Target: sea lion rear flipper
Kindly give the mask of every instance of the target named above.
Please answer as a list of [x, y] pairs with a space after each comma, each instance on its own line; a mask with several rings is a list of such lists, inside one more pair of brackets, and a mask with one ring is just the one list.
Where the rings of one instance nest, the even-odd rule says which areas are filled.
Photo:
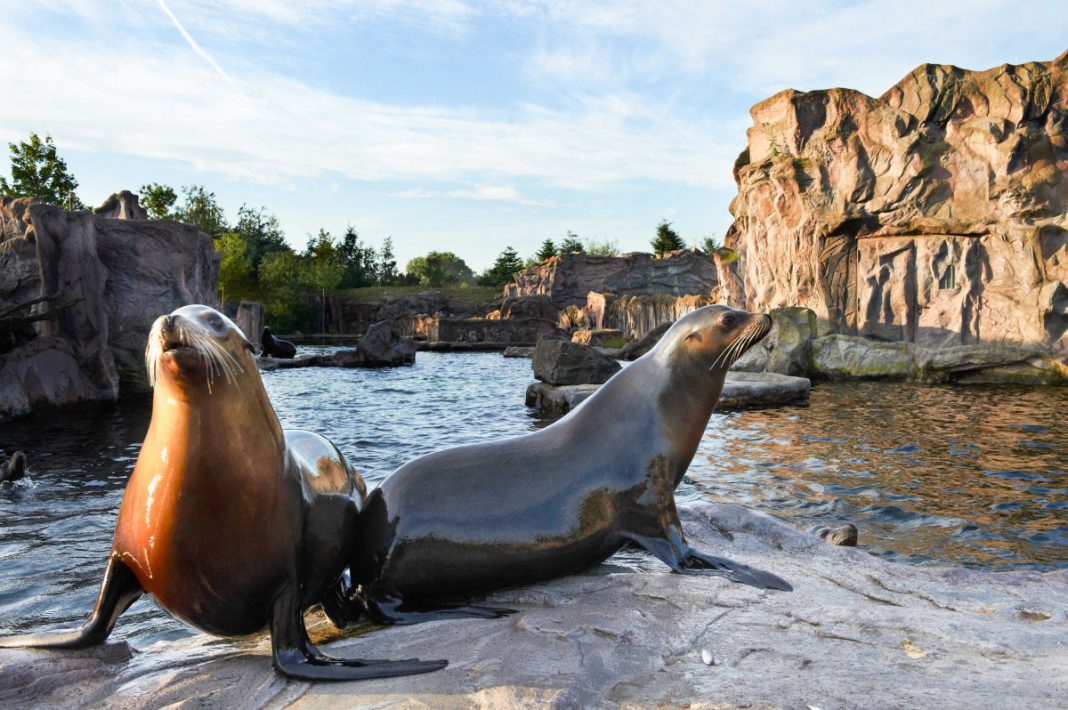
[[752, 568], [746, 565], [706, 554], [693, 549], [686, 542], [679, 528], [669, 524], [666, 537], [652, 537], [631, 533], [624, 533], [625, 537], [643, 548], [671, 567], [675, 572], [693, 574], [710, 574], [722, 576], [732, 581], [760, 588], [793, 591], [792, 586], [776, 575]]
[[23, 647], [38, 648], [81, 648], [102, 643], [111, 632], [119, 616], [142, 595], [143, 591], [135, 575], [114, 553], [109, 559], [95, 608], [86, 623], [77, 630], [0, 637], [0, 647], [13, 648]]
[[497, 619], [517, 613], [514, 609], [498, 607], [470, 605], [449, 605], [445, 604], [429, 606], [412, 605], [396, 597], [389, 596], [372, 599], [365, 595], [361, 595], [362, 604], [373, 620], [381, 624], [408, 625], [441, 620], [452, 620], [464, 618]]
[[347, 681], [402, 676], [431, 672], [447, 667], [447, 661], [421, 661], [414, 659], [397, 661], [344, 659], [332, 658], [321, 653], [308, 638], [298, 597], [291, 585], [287, 585], [279, 594], [275, 602], [271, 623], [271, 635], [274, 666], [279, 673], [296, 679], [314, 681]]

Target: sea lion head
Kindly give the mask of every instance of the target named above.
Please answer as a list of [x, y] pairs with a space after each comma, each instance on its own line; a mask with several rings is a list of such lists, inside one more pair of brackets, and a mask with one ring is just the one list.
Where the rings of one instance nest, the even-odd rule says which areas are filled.
[[710, 305], [698, 309], [680, 318], [664, 336], [657, 350], [670, 356], [673, 361], [689, 363], [713, 375], [726, 373], [730, 366], [754, 344], [766, 336], [771, 328], [772, 322], [770, 316], [732, 308], [724, 305]]
[[157, 319], [151, 329], [146, 350], [146, 363], [150, 384], [155, 387], [162, 383], [185, 390], [204, 384], [209, 394], [223, 387], [240, 388], [248, 374], [257, 372], [252, 355], [253, 346], [236, 324], [213, 308], [202, 305], [187, 305]]

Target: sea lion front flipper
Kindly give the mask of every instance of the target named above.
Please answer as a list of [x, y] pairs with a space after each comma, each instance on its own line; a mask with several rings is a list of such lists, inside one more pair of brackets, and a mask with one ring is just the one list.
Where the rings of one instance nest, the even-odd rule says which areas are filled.
[[272, 641], [273, 663], [279, 673], [295, 679], [313, 681], [347, 681], [402, 676], [425, 673], [439, 670], [447, 666], [447, 661], [421, 661], [414, 659], [395, 661], [373, 661], [332, 658], [321, 653], [308, 638], [298, 597], [291, 585], [287, 585], [278, 595], [275, 601], [270, 628]]
[[81, 648], [102, 643], [111, 632], [119, 616], [142, 595], [143, 591], [135, 575], [114, 553], [109, 558], [95, 608], [87, 621], [81, 628], [74, 630], [0, 637], [0, 647], [11, 648], [25, 647], [34, 648]]
[[752, 568], [746, 565], [706, 554], [693, 549], [686, 542], [679, 527], [668, 523], [665, 537], [653, 537], [630, 533], [623, 533], [625, 537], [643, 548], [671, 567], [675, 572], [691, 574], [710, 574], [722, 576], [732, 581], [760, 588], [793, 591], [792, 586], [784, 580], [773, 574]]

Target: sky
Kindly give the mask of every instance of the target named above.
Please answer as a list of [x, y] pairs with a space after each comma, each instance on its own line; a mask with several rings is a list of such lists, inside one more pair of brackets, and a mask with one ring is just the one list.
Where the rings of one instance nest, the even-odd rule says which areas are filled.
[[647, 250], [658, 221], [666, 218], [689, 244], [723, 236], [732, 221], [728, 207], [736, 191], [730, 168], [745, 146], [750, 106], [783, 89], [855, 88], [877, 97], [922, 62], [948, 63], [971, 69], [1054, 58], [1068, 48], [1068, 15], [1062, 2], [966, 2], [690, 1], [388, 0], [0, 0], [0, 143], [24, 140], [30, 132], [49, 133], [80, 184], [78, 194], [86, 204], [100, 204], [110, 193], [151, 183], [207, 186], [232, 219], [242, 203], [276, 213], [292, 245], [300, 250], [321, 227], [339, 236], [350, 223], [373, 247], [391, 235], [399, 263], [432, 250], [455, 252], [477, 271], [486, 268], [507, 245], [530, 257], [547, 237], [559, 242], [569, 229], [584, 238], [615, 242], [622, 251]]

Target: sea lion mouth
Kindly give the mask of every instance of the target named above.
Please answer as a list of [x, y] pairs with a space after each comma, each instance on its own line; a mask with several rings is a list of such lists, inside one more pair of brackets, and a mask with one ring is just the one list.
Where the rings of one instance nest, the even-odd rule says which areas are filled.
[[727, 370], [753, 345], [761, 340], [770, 332], [772, 325], [771, 318], [763, 313], [758, 315], [739, 332], [732, 343], [726, 347], [714, 361], [709, 369], [709, 374], [714, 373], [719, 369]]

